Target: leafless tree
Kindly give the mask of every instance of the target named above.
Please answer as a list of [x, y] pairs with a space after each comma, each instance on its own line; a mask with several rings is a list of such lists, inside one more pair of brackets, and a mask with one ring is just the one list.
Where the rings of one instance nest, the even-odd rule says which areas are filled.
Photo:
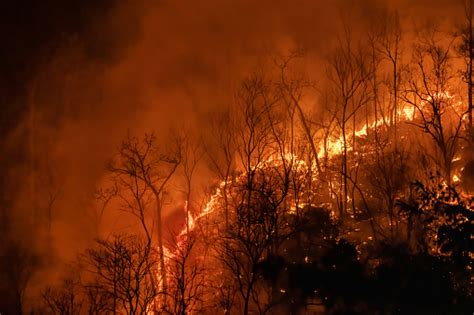
[[177, 240], [175, 244], [171, 247], [175, 249], [168, 258], [169, 272], [169, 288], [167, 293], [170, 298], [170, 305], [168, 311], [172, 314], [179, 314], [181, 315], [198, 312], [202, 310], [205, 282], [206, 278], [200, 257], [194, 253], [196, 242], [196, 231], [182, 235], [182, 238]]
[[158, 146], [156, 137], [152, 134], [145, 136], [142, 140], [129, 136], [124, 140], [116, 156], [109, 165], [109, 169], [116, 179], [120, 181], [120, 185], [124, 186], [133, 196], [132, 201], [126, 197], [122, 198], [130, 209], [134, 209], [134, 213], [139, 217], [148, 239], [150, 242], [152, 233], [144, 221], [144, 216], [147, 205], [151, 199], [151, 195], [155, 204], [155, 209], [154, 214], [160, 261], [160, 273], [161, 281], [164, 291], [166, 291], [166, 276], [165, 259], [163, 239], [162, 212], [164, 195], [168, 184], [181, 162], [182, 154], [181, 140], [176, 136], [171, 146], [165, 150], [161, 150]]
[[293, 144], [294, 138], [294, 127], [295, 115], [298, 117], [304, 133], [308, 142], [309, 142], [312, 155], [312, 159], [314, 159], [320, 179], [324, 181], [324, 174], [319, 155], [319, 149], [314, 138], [314, 128], [312, 128], [311, 123], [304, 111], [301, 102], [301, 100], [306, 89], [312, 85], [302, 78], [294, 79], [290, 79], [288, 74], [290, 63], [296, 58], [301, 56], [297, 53], [293, 53], [277, 65], [280, 71], [279, 88], [283, 101], [287, 108], [288, 117], [290, 121], [291, 132], [290, 137], [290, 150], [294, 149]]
[[451, 184], [452, 168], [452, 161], [459, 148], [462, 139], [460, 133], [465, 112], [455, 106], [456, 102], [452, 93], [452, 84], [454, 80], [451, 62], [451, 51], [452, 41], [444, 46], [437, 37], [436, 29], [431, 29], [421, 36], [419, 43], [414, 48], [414, 67], [411, 80], [403, 96], [404, 101], [412, 105], [416, 110], [416, 117], [413, 123], [429, 136], [433, 144], [434, 151], [431, 155], [427, 149], [426, 154], [430, 156], [431, 160], [442, 174], [447, 183]]
[[211, 146], [215, 148], [208, 148], [206, 151], [213, 171], [217, 174], [218, 178], [223, 184], [222, 190], [223, 192], [224, 203], [223, 207], [226, 227], [228, 231], [229, 217], [229, 202], [227, 198], [229, 185], [232, 179], [231, 178], [235, 170], [236, 148], [235, 134], [232, 110], [230, 107], [226, 112], [214, 115], [211, 120], [213, 139]]
[[111, 304], [111, 311], [115, 314], [123, 312], [127, 314], [146, 314], [153, 307], [159, 293], [154, 282], [155, 278], [152, 273], [157, 271], [155, 267], [158, 258], [151, 252], [146, 240], [144, 241], [137, 236], [122, 236], [118, 235], [109, 240], [101, 240], [97, 241], [97, 248], [89, 249], [84, 257], [86, 269], [94, 281], [85, 286], [90, 288], [93, 286], [100, 292], [99, 297], [110, 296]]
[[[320, 203], [325, 198], [325, 194], [328, 190], [327, 169], [328, 160], [327, 141], [335, 116], [322, 118], [322, 123], [315, 122], [312, 118], [310, 109], [303, 107], [303, 99], [316, 97], [314, 85], [302, 74], [294, 73], [293, 68], [303, 56], [300, 52], [294, 52], [275, 63], [278, 71], [275, 87], [278, 99], [278, 103], [267, 113], [275, 145], [273, 151], [283, 163], [282, 168], [292, 178], [295, 206], [297, 213], [299, 209], [302, 202], [309, 204], [315, 203], [318, 195]], [[300, 177], [303, 168], [305, 168], [305, 174], [304, 179]]]
[[60, 286], [56, 288], [48, 287], [42, 292], [42, 297], [48, 308], [52, 314], [63, 315], [79, 315], [81, 312], [83, 301], [82, 301], [79, 293], [80, 291], [80, 285], [77, 279], [68, 278], [63, 280]]
[[[474, 49], [473, 26], [473, 5], [472, 0], [463, 0], [464, 9], [465, 17], [465, 21], [461, 27], [460, 35], [461, 39], [461, 44], [457, 47], [458, 52], [463, 58], [465, 62], [465, 69], [463, 72], [463, 78], [467, 86], [468, 104], [467, 113], [469, 126], [468, 127], [469, 132], [472, 133], [473, 121], [472, 115], [473, 105], [473, 57]], [[472, 137], [472, 134], [469, 135]]]
[[113, 296], [105, 289], [106, 287], [99, 279], [95, 279], [90, 281], [83, 285], [83, 289], [85, 297], [84, 299], [84, 303], [87, 307], [87, 315], [98, 315], [106, 313], [114, 313], [113, 300]]
[[379, 50], [384, 58], [390, 64], [390, 72], [385, 82], [390, 92], [389, 110], [390, 116], [388, 120], [391, 128], [393, 131], [393, 140], [395, 144], [398, 142], [397, 129], [397, 123], [399, 119], [398, 115], [400, 94], [401, 74], [402, 65], [401, 64], [402, 52], [401, 48], [402, 40], [402, 33], [398, 13], [394, 12], [395, 13], [388, 13], [382, 17], [386, 20], [381, 24], [382, 28], [381, 40], [379, 46]]
[[189, 233], [190, 231], [190, 227], [189, 225], [191, 216], [195, 215], [194, 210], [194, 204], [192, 196], [192, 190], [193, 180], [197, 166], [203, 155], [202, 147], [200, 142], [196, 137], [192, 137], [191, 132], [185, 132], [182, 138], [182, 146], [183, 150], [182, 157], [182, 167], [184, 182], [185, 205], [186, 219], [186, 232]]
[[[289, 178], [283, 179], [278, 171], [270, 167], [256, 170], [251, 184], [246, 183], [244, 173], [241, 178], [242, 182], [235, 182], [232, 188], [232, 200], [236, 208], [232, 208], [230, 230], [217, 244], [217, 253], [226, 270], [233, 276], [237, 290], [243, 304], [242, 312], [248, 314], [253, 306], [262, 314], [274, 301], [274, 291], [272, 287], [267, 290], [264, 285], [257, 287], [263, 283], [258, 271], [259, 265], [264, 259], [271, 259], [277, 256], [282, 245], [294, 231], [291, 227], [293, 223], [288, 221], [290, 209], [289, 208], [292, 203], [290, 193], [291, 182]], [[249, 201], [248, 194], [253, 195]], [[248, 191], [250, 185], [252, 190]]]
[[375, 156], [371, 156], [363, 162], [362, 178], [362, 182], [366, 183], [364, 189], [364, 193], [367, 199], [371, 224], [374, 224], [372, 229], [374, 239], [381, 239], [390, 241], [394, 241], [400, 239], [401, 233], [400, 219], [396, 205], [397, 200], [399, 197], [409, 185], [410, 157], [408, 152], [399, 147], [391, 150], [384, 150]]
[[[332, 90], [333, 100], [335, 104], [334, 108], [336, 120], [342, 137], [341, 168], [341, 193], [339, 209], [339, 219], [343, 221], [345, 213], [348, 209], [349, 185], [349, 178], [350, 174], [348, 158], [349, 146], [353, 152], [356, 150], [355, 145], [356, 138], [355, 134], [357, 122], [356, 116], [358, 111], [370, 101], [371, 95], [369, 91], [371, 70], [370, 72], [368, 68], [367, 54], [362, 48], [361, 43], [354, 45], [353, 39], [349, 27], [345, 24], [343, 36], [339, 37], [337, 48], [332, 53], [329, 61], [328, 76], [332, 84]], [[350, 123], [352, 119], [352, 145], [350, 146]]]
[[[368, 217], [374, 239], [392, 237], [397, 235], [395, 226], [400, 222], [396, 217], [395, 204], [396, 198], [408, 182], [407, 176], [409, 160], [408, 154], [404, 147], [399, 145], [399, 120], [403, 119], [399, 115], [400, 107], [400, 92], [404, 70], [402, 62], [402, 33], [399, 20], [398, 12], [385, 11], [374, 23], [368, 35], [371, 51], [371, 83], [373, 106], [373, 124], [367, 120], [366, 144], [359, 154], [365, 158], [361, 165], [360, 184], [354, 184], [354, 188], [360, 192], [364, 205], [365, 213]], [[388, 227], [385, 221], [388, 215]]]
[[117, 182], [113, 182], [110, 187], [102, 188], [97, 189], [94, 194], [94, 198], [98, 203], [97, 207], [93, 207], [93, 211], [91, 214], [95, 227], [95, 231], [97, 236], [99, 235], [99, 229], [101, 225], [103, 217], [105, 213], [107, 207], [113, 199], [113, 198], [117, 196], [119, 192], [119, 189], [117, 185]]
[[230, 188], [228, 197], [231, 205], [229, 214], [228, 229], [221, 237], [222, 241], [217, 248], [217, 254], [227, 271], [231, 273], [235, 281], [244, 305], [242, 310], [244, 314], [248, 314], [255, 283], [257, 279], [257, 275], [253, 270], [264, 253], [266, 244], [261, 243], [263, 237], [261, 229], [252, 230], [253, 220], [261, 213], [261, 209], [252, 206], [254, 178], [268, 155], [268, 146], [270, 141], [269, 126], [266, 115], [267, 106], [264, 94], [268, 91], [264, 81], [257, 77], [253, 77], [243, 83], [242, 88], [239, 92], [234, 114], [236, 136], [238, 148], [236, 152], [243, 169], [244, 183], [239, 189], [243, 192], [234, 199], [232, 195], [233, 187]]
[[299, 162], [287, 151], [291, 145], [291, 130], [287, 129], [287, 108], [281, 102], [281, 96], [279, 87], [259, 77], [254, 77], [244, 82], [238, 98], [238, 110], [236, 118], [237, 154], [241, 167], [227, 189], [229, 209], [229, 225], [226, 233], [219, 234], [214, 246], [218, 259], [222, 263], [225, 272], [233, 278], [235, 288], [242, 304], [241, 313], [248, 314], [252, 309], [264, 314], [273, 304], [276, 287], [266, 287], [258, 271], [259, 265], [264, 259], [277, 256], [281, 245], [293, 231], [289, 228], [288, 215], [292, 206], [296, 209], [298, 205], [295, 201], [301, 195], [295, 196], [302, 190], [300, 182], [308, 175], [301, 170]]

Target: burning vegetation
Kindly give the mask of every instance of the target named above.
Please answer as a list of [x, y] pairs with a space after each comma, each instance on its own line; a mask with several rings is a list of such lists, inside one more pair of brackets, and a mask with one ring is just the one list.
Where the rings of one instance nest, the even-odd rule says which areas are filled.
[[130, 129], [116, 150], [108, 152], [109, 158], [82, 210], [93, 230], [85, 248], [77, 248], [69, 261], [55, 261], [50, 246], [58, 208], [65, 192], [38, 152], [34, 139], [36, 105], [29, 106], [29, 182], [27, 190], [32, 195], [26, 224], [38, 240], [34, 244], [21, 242], [5, 227], [6, 241], [1, 243], [0, 292], [9, 299], [0, 304], [0, 313], [65, 314], [388, 314], [468, 314], [474, 309], [473, 283], [474, 243], [474, 136], [472, 116], [472, 65], [474, 48], [471, 1], [464, 1], [464, 21], [454, 32], [446, 33], [429, 24], [407, 33], [397, 11], [383, 11], [366, 26], [356, 28], [343, 18], [329, 45], [328, 53], [318, 68], [320, 80], [315, 83], [305, 67], [312, 56], [299, 48], [269, 54], [263, 67], [248, 73], [232, 87], [230, 102], [206, 114], [202, 125], [174, 126], [169, 133], [158, 128], [149, 133]]

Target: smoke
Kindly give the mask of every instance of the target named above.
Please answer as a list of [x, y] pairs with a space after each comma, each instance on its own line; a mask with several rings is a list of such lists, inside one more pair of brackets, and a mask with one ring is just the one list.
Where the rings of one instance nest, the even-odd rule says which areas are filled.
[[[106, 174], [105, 165], [127, 133], [141, 135], [146, 132], [153, 132], [165, 142], [170, 128], [189, 128], [199, 133], [209, 127], [209, 113], [225, 108], [232, 101], [234, 92], [243, 78], [253, 72], [271, 67], [273, 60], [292, 51], [299, 50], [305, 53], [304, 70], [311, 80], [320, 80], [324, 75], [323, 62], [331, 47], [340, 28], [342, 19], [347, 17], [353, 31], [363, 33], [369, 22], [387, 8], [399, 10], [405, 29], [422, 19], [441, 20], [450, 24], [462, 13], [462, 5], [454, 6], [450, 0], [427, 1], [337, 1], [213, 0], [199, 1], [193, 4], [183, 1], [130, 1], [118, 4], [104, 16], [96, 17], [83, 37], [66, 36], [55, 51], [45, 56], [29, 82], [26, 112], [22, 121], [10, 135], [6, 149], [22, 141], [26, 154], [36, 162], [21, 163], [8, 174], [9, 181], [21, 180], [21, 184], [14, 185], [14, 219], [16, 236], [29, 235], [26, 231], [33, 206], [47, 207], [51, 196], [55, 197], [51, 209], [53, 218], [48, 248], [43, 244], [32, 242], [47, 256], [54, 252], [59, 262], [67, 262], [90, 243], [95, 234], [90, 214], [94, 206], [93, 195]], [[107, 233], [123, 225], [111, 208], [107, 218], [103, 223], [102, 232]], [[201, 169], [199, 187], [206, 183], [208, 171]], [[49, 273], [44, 273], [35, 280], [42, 285], [48, 281]]]

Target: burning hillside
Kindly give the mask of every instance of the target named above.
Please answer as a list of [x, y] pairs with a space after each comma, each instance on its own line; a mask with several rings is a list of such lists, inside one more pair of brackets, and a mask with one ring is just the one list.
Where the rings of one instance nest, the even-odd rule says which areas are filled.
[[[15, 78], [25, 77], [24, 86], [15, 86], [5, 104], [17, 114], [4, 126], [5, 163], [0, 165], [5, 172], [0, 229], [6, 238], [0, 244], [0, 296], [0, 313], [83, 314], [403, 314], [469, 313], [473, 308], [473, 240], [474, 148], [472, 80], [473, 45], [472, 0], [459, 0], [458, 4], [436, 0], [427, 8], [423, 1], [392, 0], [382, 5], [369, 0], [350, 4], [343, 1], [299, 1], [295, 3], [205, 0], [198, 6], [163, 1], [152, 4], [144, 1], [104, 2], [101, 6], [78, 4], [72, 13], [52, 1], [33, 9], [51, 13], [50, 25], [31, 20], [32, 29], [51, 29], [42, 43], [23, 41], [35, 53], [33, 65], [19, 66]], [[15, 40], [11, 54], [28, 55]], [[27, 8], [18, 4], [19, 14]]]

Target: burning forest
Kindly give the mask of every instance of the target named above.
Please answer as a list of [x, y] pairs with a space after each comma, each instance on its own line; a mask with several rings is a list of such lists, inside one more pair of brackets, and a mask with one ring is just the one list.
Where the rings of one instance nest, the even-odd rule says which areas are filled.
[[5, 4], [2, 85], [2, 172], [0, 207], [0, 314], [471, 314], [474, 309], [474, 232], [473, 21], [472, 0], [446, 1], [327, 1], [263, 2], [207, 0], [197, 4], [168, 1], [53, 1]]

